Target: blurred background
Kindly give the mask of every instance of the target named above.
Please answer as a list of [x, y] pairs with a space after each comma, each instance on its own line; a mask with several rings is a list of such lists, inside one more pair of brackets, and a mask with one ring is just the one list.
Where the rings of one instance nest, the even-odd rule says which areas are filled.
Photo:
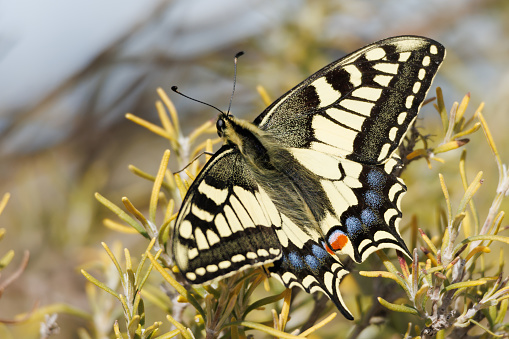
[[[128, 196], [139, 209], [146, 208], [152, 184], [136, 177], [126, 169], [129, 163], [155, 175], [167, 141], [125, 119], [124, 114], [130, 112], [158, 124], [154, 103], [158, 86], [165, 89], [175, 103], [185, 135], [216, 115], [216, 111], [172, 93], [169, 88], [175, 84], [186, 94], [226, 110], [232, 89], [233, 57], [238, 50], [246, 53], [239, 61], [237, 83], [232, 109], [234, 115], [253, 120], [265, 107], [256, 90], [256, 85], [263, 85], [274, 99], [325, 65], [373, 41], [396, 35], [422, 35], [440, 41], [447, 49], [447, 56], [428, 96], [440, 85], [443, 89], [447, 109], [470, 91], [471, 100], [467, 115], [471, 116], [482, 100], [486, 103], [484, 113], [505, 163], [509, 159], [507, 126], [509, 119], [509, 3], [505, 0], [393, 0], [371, 1], [252, 0], [100, 1], [73, 2], [62, 0], [37, 1], [33, 0], [10, 1], [0, 0], [0, 196], [9, 191], [12, 196], [0, 219], [0, 226], [8, 231], [0, 245], [0, 255], [14, 248], [16, 256], [0, 282], [20, 264], [23, 251], [28, 250], [31, 256], [27, 269], [4, 293], [0, 302], [0, 319], [9, 319], [32, 308], [36, 301], [40, 306], [62, 303], [87, 311], [90, 307], [84, 292], [85, 281], [78, 268], [101, 255], [101, 240], [111, 245], [118, 239], [138, 255], [148, 244], [138, 235], [124, 236], [105, 228], [100, 220], [115, 216], [96, 201], [93, 195], [97, 191], [119, 205], [123, 196]], [[424, 229], [433, 221], [433, 213], [442, 196], [436, 177], [438, 172], [444, 172], [453, 197], [461, 197], [462, 190], [456, 167], [451, 168], [436, 162], [430, 171], [423, 161], [412, 164], [405, 174], [409, 192], [403, 204], [404, 224], [415, 213]], [[468, 145], [470, 178], [480, 170], [485, 170], [485, 200], [478, 201], [482, 217], [490, 204], [498, 178], [494, 162], [480, 130]], [[83, 318], [62, 314], [58, 321], [62, 338], [76, 337], [77, 328], [90, 326]], [[8, 331], [22, 333], [24, 338], [38, 338], [38, 322], [9, 326]], [[422, 124], [438, 130], [440, 120], [432, 105], [422, 109]], [[448, 155], [456, 164], [461, 151]], [[173, 162], [170, 169], [179, 169]]]

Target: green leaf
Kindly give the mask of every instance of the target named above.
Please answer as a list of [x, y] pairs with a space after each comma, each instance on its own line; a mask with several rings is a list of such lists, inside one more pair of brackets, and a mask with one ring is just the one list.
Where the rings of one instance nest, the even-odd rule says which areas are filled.
[[403, 305], [399, 305], [391, 303], [387, 301], [380, 297], [377, 298], [381, 305], [393, 311], [399, 312], [412, 314], [415, 315], [419, 315], [419, 311], [414, 308]]

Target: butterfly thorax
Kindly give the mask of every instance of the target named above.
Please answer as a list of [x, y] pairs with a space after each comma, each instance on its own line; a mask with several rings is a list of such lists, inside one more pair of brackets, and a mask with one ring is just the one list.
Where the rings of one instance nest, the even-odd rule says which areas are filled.
[[261, 170], [274, 170], [273, 169], [268, 151], [262, 140], [271, 138], [267, 134], [254, 125], [244, 120], [238, 119], [230, 115], [223, 114], [219, 116], [216, 126], [217, 126], [218, 135], [222, 138], [225, 144], [237, 148], [244, 157], [253, 167], [257, 167]]
[[225, 144], [237, 148], [245, 160], [251, 173], [280, 210], [291, 220], [304, 231], [314, 238], [323, 237], [319, 224], [327, 210], [333, 210], [327, 199], [321, 199], [325, 195], [316, 175], [298, 164], [293, 157], [290, 150], [277, 141], [271, 133], [262, 130], [253, 124], [244, 120], [238, 119], [230, 115], [219, 116], [217, 127], [219, 135], [223, 138]]

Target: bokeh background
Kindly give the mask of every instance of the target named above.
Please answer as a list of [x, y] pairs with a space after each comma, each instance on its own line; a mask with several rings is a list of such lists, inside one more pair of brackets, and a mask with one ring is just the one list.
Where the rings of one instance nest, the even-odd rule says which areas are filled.
[[[223, 109], [227, 109], [232, 87], [233, 57], [240, 50], [247, 52], [239, 61], [237, 84], [232, 110], [235, 115], [252, 120], [264, 107], [255, 87], [262, 84], [274, 99], [326, 64], [369, 43], [386, 37], [407, 34], [427, 36], [441, 42], [447, 49], [447, 57], [429, 95], [433, 97], [436, 86], [442, 86], [447, 108], [470, 91], [471, 101], [467, 115], [471, 115], [480, 102], [486, 102], [484, 113], [504, 160], [509, 160], [509, 2], [505, 0], [390, 0], [322, 1], [300, 0], [182, 0], [108, 1], [23, 0], [0, 2], [0, 194], [11, 192], [11, 199], [0, 219], [0, 226], [8, 230], [0, 246], [0, 255], [14, 248], [16, 256], [0, 282], [19, 265], [24, 250], [30, 251], [30, 262], [22, 276], [4, 292], [0, 301], [0, 319], [10, 319], [32, 308], [36, 300], [40, 306], [65, 303], [86, 311], [90, 308], [85, 291], [85, 279], [77, 269], [102, 253], [101, 241], [112, 244], [119, 239], [136, 254], [141, 253], [147, 244], [139, 235], [121, 235], [103, 227], [101, 219], [114, 216], [94, 199], [93, 193], [97, 191], [119, 205], [122, 196], [128, 196], [141, 210], [147, 206], [152, 183], [137, 178], [126, 169], [129, 163], [151, 173], [156, 172], [167, 141], [126, 120], [123, 114], [130, 112], [150, 121], [158, 122], [154, 104], [157, 86], [167, 90], [175, 103], [185, 134], [217, 115], [214, 110], [176, 95], [168, 89], [176, 84], [184, 93]], [[454, 198], [463, 194], [456, 168], [435, 162], [431, 171], [423, 161], [412, 165], [404, 175], [410, 191], [403, 205], [404, 223], [415, 213], [425, 229], [433, 220], [433, 213], [442, 196], [436, 179], [438, 172], [444, 172]], [[495, 164], [480, 130], [468, 146], [470, 176], [481, 170], [485, 171], [484, 198], [478, 200], [482, 217], [491, 201], [497, 180]], [[63, 313], [58, 320], [62, 338], [77, 338], [77, 328], [90, 326], [87, 320]], [[8, 326], [6, 333], [15, 333], [15, 338], [38, 338], [38, 321]], [[422, 111], [422, 124], [438, 131], [439, 117], [429, 104]], [[460, 152], [446, 156], [456, 163]]]

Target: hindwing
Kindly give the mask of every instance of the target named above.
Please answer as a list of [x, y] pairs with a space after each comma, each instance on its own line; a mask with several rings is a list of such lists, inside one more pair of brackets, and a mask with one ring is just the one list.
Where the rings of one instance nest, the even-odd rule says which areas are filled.
[[[362, 262], [374, 251], [384, 248], [393, 248], [411, 255], [399, 234], [398, 226], [401, 216], [400, 207], [401, 199], [406, 191], [406, 187], [400, 179], [391, 174], [393, 161], [387, 163], [383, 165], [368, 165], [308, 149], [300, 149], [292, 148], [291, 152], [295, 160], [299, 165], [315, 174], [316, 185], [321, 187], [324, 195], [321, 211], [315, 211], [315, 217], [320, 227], [329, 250], [343, 254], [347, 254], [357, 262]], [[303, 193], [305, 200], [317, 199]]]

